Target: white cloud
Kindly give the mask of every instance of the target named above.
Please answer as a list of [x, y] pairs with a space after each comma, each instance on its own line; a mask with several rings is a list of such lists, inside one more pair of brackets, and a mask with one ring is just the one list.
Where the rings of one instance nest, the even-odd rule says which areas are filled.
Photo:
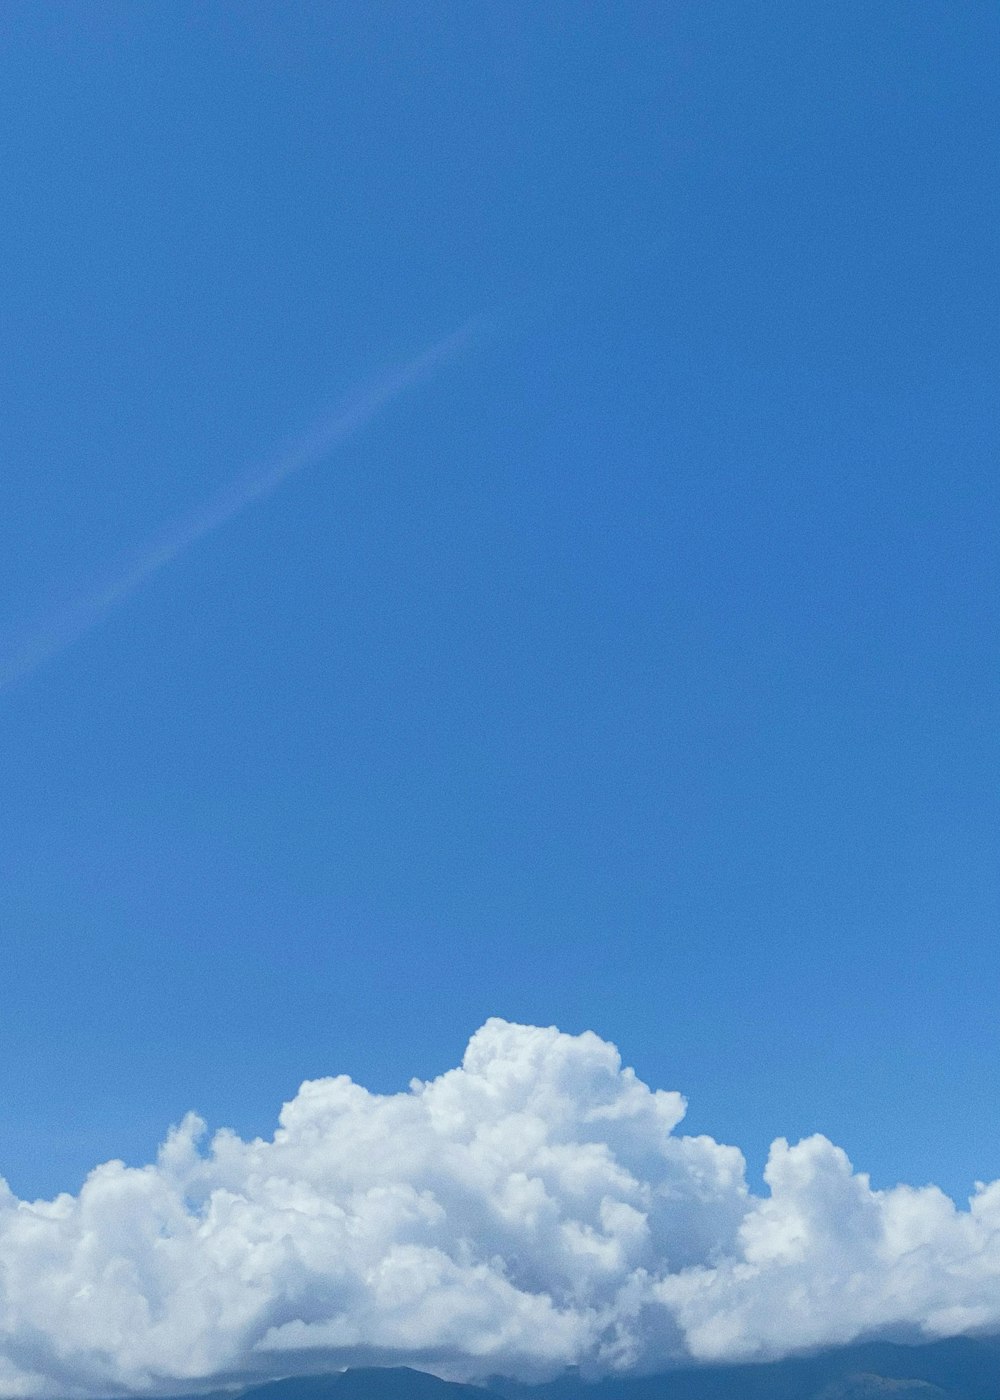
[[462, 1067], [398, 1096], [374, 1096], [344, 1077], [307, 1082], [283, 1109], [273, 1140], [245, 1142], [224, 1129], [206, 1144], [204, 1125], [192, 1115], [170, 1134], [155, 1165], [133, 1170], [113, 1161], [94, 1170], [78, 1196], [26, 1204], [0, 1184], [0, 1394], [32, 1396], [193, 1387], [206, 1382], [360, 1363], [408, 1362], [464, 1379], [499, 1371], [537, 1377], [575, 1363], [590, 1371], [659, 1367], [676, 1358], [741, 1359], [841, 1341], [881, 1328], [910, 1326], [932, 1337], [1000, 1324], [1000, 1182], [980, 1189], [964, 1212], [934, 1187], [874, 1192], [839, 1149], [822, 1137], [772, 1146], [763, 1199], [748, 1193], [741, 1153], [709, 1138], [676, 1135], [686, 1105], [678, 1093], [649, 1090], [602, 1039], [490, 1020], [471, 1040]]

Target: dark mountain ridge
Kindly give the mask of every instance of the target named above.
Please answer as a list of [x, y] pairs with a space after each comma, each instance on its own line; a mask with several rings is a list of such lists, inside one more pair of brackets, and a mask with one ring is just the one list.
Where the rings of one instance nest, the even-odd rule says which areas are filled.
[[907, 1400], [921, 1395], [927, 1400], [1000, 1400], [1000, 1338], [978, 1339], [962, 1337], [917, 1346], [874, 1341], [768, 1362], [713, 1366], [691, 1366], [643, 1377], [608, 1377], [589, 1384], [567, 1376], [541, 1386], [525, 1386], [502, 1380], [491, 1381], [490, 1388], [499, 1391], [506, 1400], [573, 1400], [584, 1391], [588, 1400], [765, 1400]]
[[341, 1372], [293, 1376], [205, 1396], [200, 1400], [1000, 1400], [1000, 1337], [980, 1338], [965, 1337], [918, 1345], [873, 1341], [770, 1362], [682, 1367], [650, 1376], [613, 1376], [590, 1382], [572, 1371], [544, 1384], [529, 1384], [494, 1376], [481, 1386], [447, 1381], [429, 1373], [406, 1367], [351, 1368]]

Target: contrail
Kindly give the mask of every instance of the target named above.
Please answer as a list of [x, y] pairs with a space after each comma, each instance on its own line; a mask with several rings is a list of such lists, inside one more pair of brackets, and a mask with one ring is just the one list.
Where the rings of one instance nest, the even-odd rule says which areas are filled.
[[247, 471], [203, 502], [197, 509], [171, 523], [140, 550], [136, 557], [44, 622], [22, 645], [10, 649], [0, 660], [0, 692], [25, 678], [96, 627], [107, 613], [121, 603], [179, 555], [305, 468], [317, 465], [409, 387], [433, 374], [442, 364], [468, 345], [482, 323], [472, 321], [362, 389], [332, 417], [324, 420], [284, 452], [263, 465]]

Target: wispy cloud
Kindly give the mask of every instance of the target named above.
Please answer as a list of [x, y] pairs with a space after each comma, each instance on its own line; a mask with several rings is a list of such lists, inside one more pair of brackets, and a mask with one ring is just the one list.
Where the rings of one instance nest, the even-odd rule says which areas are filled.
[[404, 364], [384, 374], [359, 391], [333, 415], [322, 420], [302, 438], [265, 463], [243, 473], [188, 513], [170, 523], [131, 558], [59, 611], [43, 621], [28, 637], [0, 652], [0, 692], [25, 679], [93, 629], [109, 613], [178, 556], [301, 471], [321, 463], [407, 389], [432, 375], [439, 367], [469, 345], [480, 326], [471, 321]]

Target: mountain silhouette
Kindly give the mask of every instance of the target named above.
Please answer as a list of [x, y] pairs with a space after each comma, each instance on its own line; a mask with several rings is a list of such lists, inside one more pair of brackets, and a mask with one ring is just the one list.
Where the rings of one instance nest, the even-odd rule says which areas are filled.
[[648, 1376], [617, 1376], [589, 1382], [573, 1370], [548, 1383], [530, 1384], [493, 1376], [483, 1385], [457, 1383], [408, 1367], [353, 1368], [328, 1374], [296, 1375], [204, 1397], [200, 1400], [1000, 1400], [1000, 1338], [961, 1338], [918, 1345], [868, 1342], [765, 1363], [687, 1366]]

